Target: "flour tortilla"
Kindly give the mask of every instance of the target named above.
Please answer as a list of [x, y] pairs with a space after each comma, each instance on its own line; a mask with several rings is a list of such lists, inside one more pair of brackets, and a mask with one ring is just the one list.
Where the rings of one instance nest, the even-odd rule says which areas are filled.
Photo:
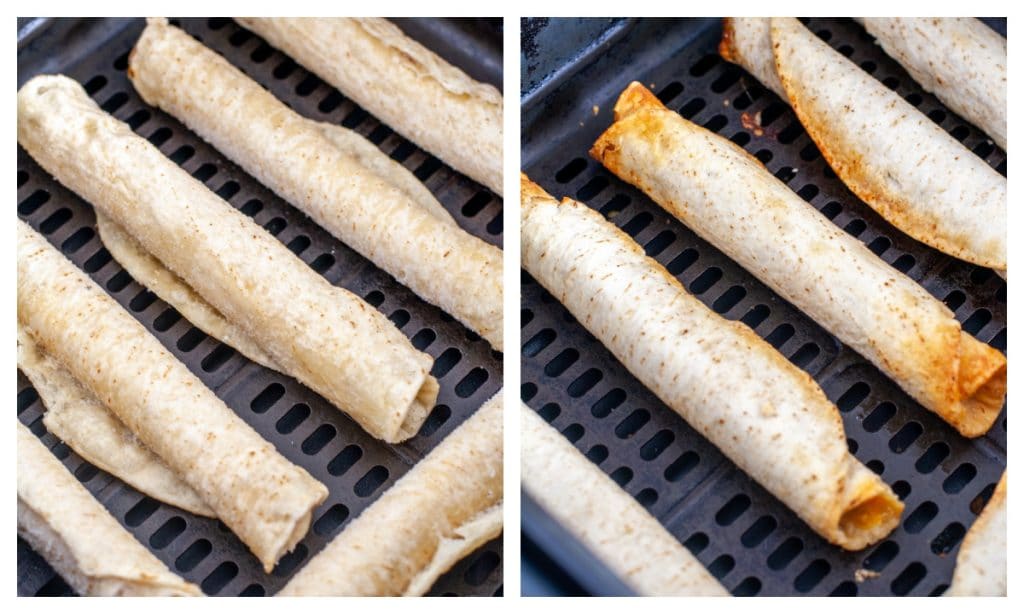
[[532, 410], [521, 404], [521, 453], [523, 489], [543, 508], [639, 595], [664, 596], [726, 596], [729, 592], [654, 517]]
[[732, 17], [723, 19], [723, 33], [718, 49], [721, 56], [728, 61], [740, 65], [766, 87], [784, 100], [788, 99], [775, 68], [775, 62], [771, 42], [770, 19], [757, 17]]
[[318, 75], [395, 130], [435, 155], [456, 170], [483, 184], [497, 194], [502, 194], [503, 100], [500, 92], [492, 86], [475, 81], [428, 49], [403, 34], [400, 29], [384, 19], [366, 18], [253, 18], [235, 18], [243, 26], [255, 32], [309, 70]]
[[976, 437], [988, 431], [1000, 413], [1006, 394], [1006, 356], [963, 331], [952, 312], [914, 281], [889, 266], [858, 241], [842, 231], [770, 173], [760, 162], [731, 142], [692, 123], [668, 109], [638, 82], [625, 89], [615, 108], [615, 123], [596, 141], [591, 154], [622, 179], [639, 187], [669, 212], [877, 366], [920, 403], [946, 420], [965, 436]]
[[849, 453], [839, 412], [809, 375], [797, 368], [744, 324], [726, 320], [706, 307], [624, 233], [591, 209], [566, 197], [560, 204], [524, 176], [522, 182], [522, 259], [524, 268], [543, 285], [653, 393], [827, 540], [850, 550], [858, 550], [884, 537], [898, 524], [903, 505], [884, 482]]
[[301, 468], [291, 463], [229, 408], [122, 307], [35, 231], [18, 221], [18, 320], [42, 350], [59, 362], [198, 495], [231, 530], [248, 546], [269, 573], [279, 558], [292, 549], [308, 530], [312, 510], [327, 497], [327, 489]]
[[439, 384], [429, 373], [433, 358], [413, 348], [409, 341], [387, 318], [354, 294], [330, 284], [249, 218], [230, 206], [123, 124], [100, 110], [77, 83], [62, 76], [39, 76], [26, 83], [19, 92], [18, 142], [48, 171], [125, 230], [146, 250], [183, 280], [229, 321], [241, 327], [282, 370], [316, 391], [355, 420], [371, 435], [389, 442], [401, 441], [416, 434], [436, 400]]
[[[1006, 277], [1006, 179], [933, 122], [929, 118], [791, 18], [731, 18], [726, 22], [720, 51], [726, 59], [737, 62], [788, 101], [832, 168], [855, 194], [896, 227], [912, 237], [943, 252], [972, 263], [991, 268]], [[766, 62], [770, 54], [774, 64]]]
[[502, 532], [502, 395], [500, 391], [446, 438], [359, 516], [289, 581], [279, 596], [409, 596], [425, 594], [440, 575], [466, 555]]
[[990, 500], [967, 533], [958, 553], [952, 583], [946, 594], [950, 596], [1007, 596], [1007, 547], [1006, 474], [1005, 470]]
[[421, 206], [422, 189], [409, 188], [408, 171], [396, 172], [394, 161], [378, 162], [384, 155], [363, 140], [359, 135], [328, 129], [297, 114], [222, 57], [162, 19], [151, 19], [129, 58], [129, 76], [143, 99], [175, 116], [236, 163], [340, 239], [429, 302], [440, 307], [487, 340], [496, 349], [502, 350], [502, 250], [460, 229], [447, 213], [438, 213], [439, 204]]
[[78, 594], [85, 596], [202, 596], [200, 589], [173, 573], [119, 524], [109, 512], [71, 474], [21, 422], [17, 423], [18, 534], [53, 567]]
[[934, 94], [947, 107], [985, 132], [1005, 151], [1007, 144], [1007, 40], [977, 19], [966, 17], [877, 17], [857, 19], [876, 40], [886, 53], [902, 65], [925, 90]]
[[96, 210], [96, 226], [103, 243], [112, 256], [133, 278], [173, 307], [190, 322], [207, 334], [232, 347], [251, 360], [272, 369], [281, 371], [274, 361], [243, 328], [226, 319], [223, 315], [208, 303], [185, 282], [148, 253], [122, 228], [101, 211]]
[[17, 334], [18, 354], [18, 367], [30, 381], [45, 406], [43, 422], [47, 430], [71, 448], [89, 463], [117, 477], [138, 490], [156, 499], [202, 516], [214, 516], [213, 512], [202, 500], [196, 492], [177, 476], [154, 454], [147, 448], [90, 392], [85, 388], [59, 363], [40, 349], [26, 329], [19, 322]]

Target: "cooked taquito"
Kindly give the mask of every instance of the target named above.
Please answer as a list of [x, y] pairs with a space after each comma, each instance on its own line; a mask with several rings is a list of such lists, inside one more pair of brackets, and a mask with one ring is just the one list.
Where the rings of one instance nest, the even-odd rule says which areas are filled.
[[200, 497], [226, 525], [247, 545], [269, 573], [281, 556], [292, 549], [309, 528], [312, 510], [327, 497], [327, 489], [300, 467], [290, 462], [229, 408], [120, 305], [29, 226], [18, 221], [18, 320], [39, 347], [61, 364]]
[[521, 404], [521, 456], [523, 489], [548, 513], [639, 595], [662, 596], [726, 596], [728, 592], [677, 539], [672, 536], [650, 513], [533, 411]]
[[[502, 251], [459, 228], [438, 203], [430, 208], [389, 176], [407, 177], [408, 171], [375, 168], [366, 161], [386, 156], [361, 137], [340, 127], [326, 128], [298, 114], [220, 56], [163, 19], [150, 19], [129, 60], [129, 76], [143, 99], [173, 115], [232, 160], [352, 248], [388, 272], [428, 302], [438, 306], [502, 350]], [[350, 145], [338, 146], [339, 134], [362, 145], [362, 160]], [[388, 159], [390, 167], [400, 166]]]
[[663, 208], [738, 263], [878, 367], [920, 403], [970, 438], [984, 434], [998, 417], [1006, 395], [1006, 357], [963, 330], [951, 311], [914, 281], [888, 265], [861, 243], [841, 230], [769, 172], [759, 161], [731, 142], [689, 121], [667, 108], [638, 82], [625, 89], [615, 107], [615, 122], [596, 142], [590, 153], [623, 180], [639, 187]]
[[1005, 151], [1007, 140], [1007, 40], [976, 18], [964, 17], [876, 17], [857, 19], [875, 39], [885, 52], [902, 65], [918, 84], [933, 94], [950, 109], [982, 130]]
[[408, 36], [387, 20], [375, 18], [290, 18], [250, 17], [235, 19], [333, 86], [402, 135], [416, 143], [449, 165], [500, 195], [502, 191], [503, 99], [499, 90], [488, 84], [477, 82]]
[[742, 323], [726, 320], [701, 303], [626, 234], [585, 205], [567, 198], [559, 203], [524, 176], [522, 182], [522, 260], [524, 268], [573, 314], [640, 381], [752, 477], [830, 542], [854, 551], [885, 537], [898, 523], [903, 506], [888, 486], [849, 453], [840, 414], [815, 381]]
[[731, 18], [726, 22], [720, 51], [726, 59], [738, 63], [789, 102], [808, 133], [836, 173], [854, 193], [902, 232], [943, 252], [1006, 275], [1006, 179], [920, 111], [819, 38], [793, 18]]
[[449, 435], [354, 520], [288, 582], [279, 594], [283, 596], [415, 596], [425, 594], [441, 574], [465, 556], [502, 532], [502, 478], [502, 392], [499, 392]]
[[200, 589], [173, 573], [118, 522], [41, 442], [26, 426], [17, 422], [17, 516], [18, 534], [53, 567], [78, 594], [84, 596], [202, 596]]
[[946, 594], [952, 596], [1007, 596], [1007, 547], [1006, 474], [1005, 470], [989, 501], [967, 533], [958, 553], [952, 582]]
[[195, 491], [173, 472], [151, 451], [147, 448], [87, 389], [80, 384], [61, 364], [41, 350], [19, 321], [17, 335], [17, 365], [32, 384], [44, 406], [43, 422], [47, 430], [58, 438], [91, 464], [117, 477], [138, 490], [156, 499], [199, 515], [213, 516], [213, 512]]
[[293, 376], [344, 411], [373, 436], [393, 443], [416, 434], [436, 400], [438, 383], [429, 373], [433, 358], [417, 350], [388, 319], [356, 295], [330, 284], [257, 224], [217, 196], [127, 126], [102, 111], [77, 83], [63, 76], [39, 76], [26, 83], [18, 93], [18, 141], [48, 171], [114, 222], [218, 311], [241, 329], [287, 374]]

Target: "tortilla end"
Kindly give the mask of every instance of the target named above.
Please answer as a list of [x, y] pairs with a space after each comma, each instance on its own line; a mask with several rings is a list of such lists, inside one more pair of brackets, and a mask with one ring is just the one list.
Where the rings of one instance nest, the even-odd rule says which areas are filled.
[[535, 183], [524, 173], [520, 171], [521, 196], [521, 200], [525, 205], [526, 201], [534, 199], [553, 199], [553, 197], [545, 191], [542, 187]]
[[992, 426], [1001, 412], [1007, 392], [1007, 359], [1001, 352], [979, 341], [966, 332], [961, 331], [961, 352], [958, 377], [958, 391], [961, 396], [959, 403], [961, 410], [960, 418], [952, 424], [964, 437], [977, 437], [986, 433]]
[[839, 520], [839, 531], [845, 538], [839, 545], [848, 550], [859, 550], [873, 544], [887, 535], [897, 526], [905, 505], [886, 487], [844, 511]]

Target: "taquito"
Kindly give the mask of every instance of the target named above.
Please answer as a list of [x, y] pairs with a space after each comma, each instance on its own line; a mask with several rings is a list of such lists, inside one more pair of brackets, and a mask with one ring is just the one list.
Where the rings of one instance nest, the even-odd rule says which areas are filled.
[[835, 172], [854, 193], [890, 223], [912, 237], [943, 252], [1006, 275], [1006, 179], [897, 94], [815, 36], [794, 18], [729, 18], [719, 50], [726, 59], [737, 62], [790, 103], [808, 133]]
[[1007, 40], [977, 19], [960, 17], [876, 17], [857, 19], [875, 39], [885, 52], [894, 59], [927, 91], [931, 92], [947, 107], [982, 130], [1005, 150], [1007, 146]]
[[[310, 216], [316, 222], [432, 304], [437, 305], [502, 350], [502, 250], [460, 229], [449, 216], [420, 205], [419, 201], [337, 144], [339, 129], [325, 131], [317, 123], [300, 116], [227, 61], [163, 19], [150, 19], [129, 60], [129, 76], [143, 99], [173, 115], [272, 190]], [[363, 138], [348, 132], [348, 139], [359, 141]]]
[[854, 551], [883, 538], [897, 525], [903, 506], [888, 486], [850, 454], [839, 413], [815, 381], [742, 323], [726, 320], [701, 303], [626, 234], [584, 205], [567, 198], [559, 203], [524, 176], [522, 180], [522, 260], [524, 268], [573, 314], [639, 380], [754, 479], [785, 504], [826, 540]]
[[84, 596], [202, 596], [200, 589], [173, 573], [126, 530], [22, 423], [17, 423], [17, 514], [18, 534], [51, 565], [78, 594]]
[[42, 350], [59, 362], [177, 475], [193, 488], [218, 517], [248, 546], [269, 573], [281, 556], [292, 549], [309, 528], [312, 510], [327, 497], [327, 489], [301, 468], [288, 461], [227, 406], [118, 303], [24, 222], [18, 221], [18, 320]]
[[1006, 394], [1006, 357], [964, 331], [952, 312], [913, 280], [889, 266], [864, 245], [841, 230], [771, 174], [759, 161], [731, 142], [692, 123], [667, 108], [638, 82], [624, 90], [615, 107], [615, 122], [596, 142], [590, 153], [623, 180], [639, 187], [663, 208], [738, 263], [878, 367], [921, 404], [943, 418], [965, 436], [974, 437], [987, 432], [1000, 413]]
[[662, 596], [724, 596], [729, 594], [688, 550], [665, 529], [650, 513], [532, 410], [521, 404], [521, 455], [523, 488], [538, 504], [639, 595]]
[[169, 304], [194, 325], [207, 334], [232, 347], [251, 360], [269, 368], [281, 371], [271, 357], [259, 347], [258, 343], [245, 332], [244, 328], [229, 320], [207, 302], [184, 281], [164, 266], [122, 228], [98, 209], [96, 215], [96, 226], [102, 242], [111, 255], [133, 278]]
[[122, 123], [100, 110], [78, 83], [61, 76], [37, 76], [19, 90], [18, 142], [48, 171], [126, 231], [140, 245], [184, 281], [227, 319], [236, 324], [285, 372], [316, 391], [353, 418], [371, 435], [392, 443], [416, 434], [436, 400], [438, 383], [429, 373], [433, 358], [417, 350], [387, 318], [354, 294], [330, 284], [249, 218], [225, 202]]
[[498, 195], [502, 195], [503, 99], [500, 91], [493, 86], [476, 81], [403, 33], [400, 29], [384, 19], [370, 18], [286, 18], [250, 17], [235, 19], [330, 84], [399, 133], [427, 150], [452, 167], [489, 188]]
[[291, 596], [412, 596], [425, 594], [440, 575], [466, 555], [500, 534], [502, 529], [502, 392], [499, 392], [449, 435], [351, 523], [289, 581], [279, 594]]
[[58, 438], [91, 464], [117, 477], [138, 490], [156, 499], [199, 515], [213, 516], [213, 512], [195, 491], [173, 472], [126, 427], [88, 390], [84, 387], [59, 363], [41, 350], [20, 322], [17, 331], [18, 367], [27, 377], [38, 394], [45, 408], [43, 422], [47, 430]]
[[952, 582], [946, 594], [950, 596], [1007, 596], [1007, 547], [1006, 474], [1005, 470], [991, 498], [967, 533], [958, 553]]

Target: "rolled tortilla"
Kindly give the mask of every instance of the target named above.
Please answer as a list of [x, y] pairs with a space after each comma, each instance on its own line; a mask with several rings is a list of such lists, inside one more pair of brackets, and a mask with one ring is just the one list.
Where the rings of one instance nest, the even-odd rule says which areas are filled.
[[[271, 189], [309, 215], [332, 234], [388, 272], [427, 301], [438, 306], [489, 341], [497, 349], [502, 349], [502, 251], [461, 229], [447, 215], [436, 212], [440, 205], [425, 207], [403, 187], [360, 162], [385, 156], [364, 142], [355, 156], [351, 144], [363, 140], [355, 134], [326, 129], [294, 112], [225, 59], [162, 19], [150, 19], [129, 60], [129, 75], [143, 99], [173, 115]], [[335, 145], [341, 138], [350, 141], [344, 149]]]
[[1007, 596], [1007, 522], [1006, 499], [1006, 474], [1005, 470], [990, 500], [967, 533], [958, 553], [952, 583], [946, 594], [950, 596]]
[[950, 17], [877, 17], [857, 19], [876, 40], [886, 53], [902, 65], [925, 90], [931, 92], [947, 107], [985, 132], [1005, 151], [1007, 144], [1007, 40], [976, 18]]
[[18, 221], [18, 319], [41, 349], [59, 362], [192, 489], [253, 552], [269, 573], [282, 555], [292, 549], [308, 530], [312, 510], [326, 498], [328, 490], [300, 467], [292, 464], [229, 408], [123, 308], [35, 231]]
[[61, 76], [37, 76], [19, 90], [18, 142], [47, 170], [129, 233], [142, 247], [183, 280], [228, 320], [239, 326], [286, 373], [304, 383], [351, 416], [371, 435], [392, 443], [406, 439], [416, 434], [436, 400], [438, 383], [429, 373], [432, 357], [417, 350], [387, 318], [354, 294], [330, 284], [250, 219], [230, 206], [123, 124], [100, 110], [76, 82]]
[[723, 319], [685, 291], [681, 284], [625, 234], [594, 211], [566, 197], [560, 204], [524, 176], [522, 183], [522, 265], [622, 362], [637, 379], [828, 541], [854, 551], [885, 537], [898, 524], [903, 505], [884, 482], [849, 453], [839, 412], [809, 375], [797, 368], [744, 324]]
[[500, 534], [502, 529], [502, 392], [499, 392], [431, 451], [348, 526], [298, 572], [280, 592], [280, 596], [411, 596], [425, 594], [440, 575], [466, 555]]
[[502, 195], [503, 101], [501, 93], [493, 86], [476, 81], [409, 37], [387, 20], [372, 18], [272, 18], [250, 17], [236, 20], [322, 78], [398, 132], [432, 153], [456, 170], [483, 184], [498, 195]]
[[90, 392], [85, 388], [57, 361], [43, 352], [19, 321], [17, 338], [18, 350], [18, 367], [30, 381], [45, 406], [43, 422], [47, 430], [65, 443], [87, 461], [153, 498], [203, 516], [214, 516], [213, 511], [205, 504], [197, 493], [175, 474], [126, 427]]
[[230, 321], [208, 303], [186, 283], [147, 252], [122, 228], [101, 211], [96, 210], [96, 226], [103, 243], [112, 256], [133, 278], [173, 307], [193, 324], [207, 334], [232, 347], [250, 359], [269, 368], [281, 371], [272, 358], [259, 347], [258, 343], [247, 334], [243, 328]]
[[17, 424], [17, 459], [18, 533], [35, 551], [39, 552], [77, 593], [84, 596], [202, 596], [200, 589], [173, 573], [116, 521], [114, 517], [71, 474], [21, 422]]
[[[804, 126], [838, 176], [861, 199], [904, 233], [945, 253], [1006, 275], [1006, 179], [902, 98], [811, 33], [794, 18], [734, 18], [727, 22], [720, 50], [725, 58], [739, 63], [778, 94], [778, 84]], [[773, 55], [776, 76], [768, 77], [767, 53]]]
[[914, 281], [889, 266], [857, 240], [842, 231], [770, 173], [759, 161], [731, 142], [692, 123], [668, 109], [642, 85], [634, 82], [621, 95], [615, 107], [615, 123], [597, 140], [590, 153], [623, 180], [637, 186], [668, 211], [878, 367], [920, 403], [946, 420], [965, 436], [974, 437], [985, 434], [1000, 414], [1006, 395], [1006, 357], [962, 330], [953, 313]]
[[534, 412], [521, 403], [521, 456], [523, 489], [543, 508], [639, 595], [662, 596], [727, 596], [729, 592], [651, 514]]

